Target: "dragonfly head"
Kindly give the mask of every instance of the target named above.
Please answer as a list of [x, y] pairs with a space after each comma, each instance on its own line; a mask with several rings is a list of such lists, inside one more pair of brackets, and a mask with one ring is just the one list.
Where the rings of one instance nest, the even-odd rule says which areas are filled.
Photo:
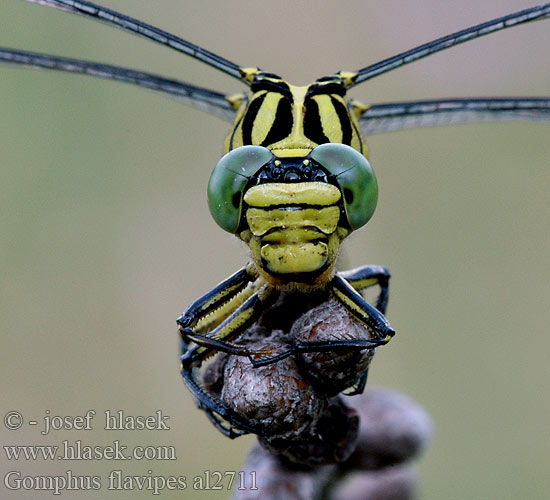
[[260, 146], [243, 146], [229, 152], [219, 161], [211, 175], [208, 187], [208, 205], [213, 218], [223, 229], [240, 237], [250, 248], [253, 260], [264, 277], [274, 284], [301, 283], [319, 285], [325, 282], [332, 273], [341, 241], [352, 231], [366, 224], [373, 214], [376, 206], [378, 194], [376, 178], [368, 160], [354, 148], [343, 144], [327, 143], [314, 148], [304, 156], [278, 156], [270, 149]]

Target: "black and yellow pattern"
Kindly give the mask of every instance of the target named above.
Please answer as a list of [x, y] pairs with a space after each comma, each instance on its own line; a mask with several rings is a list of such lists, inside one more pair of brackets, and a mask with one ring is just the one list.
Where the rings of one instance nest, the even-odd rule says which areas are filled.
[[226, 152], [244, 145], [258, 145], [266, 147], [279, 156], [303, 156], [317, 145], [331, 142], [346, 144], [366, 155], [367, 149], [360, 132], [356, 114], [350, 111], [345, 99], [346, 91], [345, 80], [339, 76], [323, 78], [307, 86], [292, 86], [277, 76], [255, 70], [242, 70], [252, 81], [249, 98], [242, 102], [233, 128], [226, 140], [224, 150]]
[[[351, 271], [337, 272], [335, 267], [341, 242], [353, 231], [367, 223], [375, 210], [377, 199], [377, 182], [368, 159], [368, 150], [360, 132], [360, 126], [370, 134], [412, 127], [472, 121], [511, 119], [550, 122], [550, 98], [466, 98], [364, 105], [355, 101], [345, 101], [349, 89], [374, 77], [451, 47], [503, 29], [550, 17], [550, 2], [507, 15], [440, 38], [356, 71], [341, 71], [302, 87], [290, 84], [278, 76], [253, 67], [244, 67], [153, 26], [88, 1], [70, 0], [39, 0], [41, 4], [67, 11], [117, 27], [187, 55], [223, 72], [249, 86], [249, 93], [228, 95], [187, 83], [153, 74], [105, 64], [4, 48], [0, 48], [0, 63], [84, 74], [128, 83], [173, 96], [186, 103], [232, 122], [233, 126], [225, 142], [225, 154], [212, 173], [208, 191], [209, 209], [216, 222], [225, 230], [234, 234], [250, 247], [251, 263], [194, 302], [178, 319], [183, 344], [182, 373], [185, 382], [216, 427], [231, 437], [248, 432], [260, 432], [214, 398], [199, 381], [196, 371], [208, 357], [220, 352], [247, 357], [257, 366], [268, 364], [299, 352], [359, 350], [386, 344], [395, 333], [384, 316], [388, 298], [389, 271], [382, 266], [365, 266]], [[296, 343], [283, 353], [258, 352], [238, 343], [239, 334], [252, 324], [267, 307], [274, 291], [290, 290], [302, 293], [324, 290], [340, 303], [350, 314], [374, 333], [374, 339]], [[380, 289], [375, 306], [368, 303], [359, 292], [374, 285]], [[361, 391], [366, 380], [366, 372], [357, 385], [356, 391]]]

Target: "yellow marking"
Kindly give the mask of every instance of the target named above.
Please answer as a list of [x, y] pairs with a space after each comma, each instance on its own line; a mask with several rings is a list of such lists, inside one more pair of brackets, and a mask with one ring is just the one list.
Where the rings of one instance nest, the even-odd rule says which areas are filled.
[[339, 116], [335, 110], [333, 100], [337, 101], [347, 110], [347, 114], [352, 126], [350, 146], [359, 151], [364, 153], [366, 149], [361, 136], [359, 134], [359, 126], [354, 114], [350, 113], [345, 99], [337, 95], [318, 95], [311, 98], [317, 103], [319, 110], [319, 115], [323, 132], [330, 142], [341, 143], [343, 140], [343, 133], [342, 124]]
[[278, 104], [281, 99], [281, 95], [277, 93], [264, 91], [266, 92], [259, 92], [257, 95], [265, 94], [265, 97], [258, 112], [258, 116], [262, 116], [261, 120], [255, 118], [252, 129], [252, 144], [262, 144], [267, 136], [275, 120]]
[[[262, 277], [271, 284], [278, 288], [300, 289], [300, 279], [293, 278], [294, 284], [289, 283], [284, 284], [272, 274], [303, 274], [305, 282], [309, 283], [309, 288], [317, 288], [324, 285], [331, 275], [337, 258], [339, 247], [341, 241], [339, 231], [336, 231], [328, 236], [312, 228], [289, 227], [281, 229], [264, 236], [255, 236], [248, 234], [249, 238], [246, 242], [250, 248], [252, 257]], [[315, 273], [314, 276], [306, 276], [311, 273]]]
[[297, 273], [306, 273], [313, 272], [323, 267], [327, 260], [328, 255], [328, 251], [326, 243], [297, 243], [295, 244], [271, 244], [262, 246], [261, 251], [261, 255], [269, 264], [270, 271], [280, 274]]
[[340, 242], [344, 240], [350, 233], [351, 232], [347, 229], [342, 227], [338, 227], [336, 233], [338, 237]]
[[252, 83], [253, 82], [260, 71], [259, 68], [252, 68], [248, 67], [250, 68], [240, 68], [240, 73], [244, 80], [250, 83]]
[[241, 285], [239, 282], [231, 287], [229, 287], [223, 290], [217, 295], [213, 297], [209, 300], [204, 303], [201, 307], [201, 310], [204, 310], [208, 309], [211, 305], [221, 300], [225, 297], [229, 295], [234, 292], [234, 290], [239, 288]]
[[338, 299], [356, 318], [365, 323], [367, 322], [370, 316], [343, 292], [333, 287], [332, 291], [336, 295]]
[[[246, 218], [249, 228], [255, 236], [261, 236], [275, 228], [282, 228], [288, 230], [288, 228], [315, 228], [327, 235], [333, 233], [337, 228], [340, 217], [340, 209], [336, 206], [331, 206], [326, 208], [318, 209], [308, 208], [296, 210], [291, 210], [279, 209], [269, 210], [254, 208], [249, 208], [246, 213]], [[317, 235], [316, 238], [320, 235], [316, 230]]]
[[[211, 337], [217, 340], [226, 341], [232, 340], [239, 332], [239, 328], [250, 318], [253, 313], [253, 308], [248, 308], [241, 313], [214, 335]], [[202, 361], [217, 353], [215, 350], [209, 351], [210, 347], [198, 347], [197, 352], [203, 354]], [[187, 335], [192, 341], [201, 346], [201, 339], [191, 335]]]
[[341, 197], [340, 190], [336, 187], [329, 184], [318, 182], [303, 182], [301, 183], [274, 183], [264, 184], [252, 187], [245, 193], [244, 200], [248, 205], [255, 207], [268, 207], [273, 205], [296, 204], [322, 205], [326, 206], [335, 204]]
[[357, 72], [356, 72], [341, 71], [337, 73], [337, 75], [342, 81], [342, 83], [345, 87], [349, 87], [351, 85], [356, 81], [358, 74]]
[[[200, 332], [206, 335], [217, 340], [226, 341], [232, 340], [239, 332], [239, 328], [250, 319], [254, 312], [254, 307], [248, 307], [235, 317], [229, 322], [212, 335], [212, 329], [208, 329], [209, 331]], [[246, 290], [251, 290], [249, 296], [245, 297], [243, 301], [234, 308], [236, 310], [256, 290], [260, 302], [264, 302], [271, 293], [272, 288], [268, 285], [260, 278], [260, 281], [251, 286]], [[212, 350], [208, 347], [199, 347], [198, 352], [203, 354], [200, 359], [203, 361], [217, 352], [216, 350]], [[188, 334], [189, 338], [198, 345], [202, 346], [201, 339]], [[228, 318], [235, 311], [232, 311], [224, 317], [218, 322], [220, 323]]]
[[225, 97], [226, 101], [228, 101], [234, 110], [238, 110], [239, 108], [246, 99], [247, 95], [244, 93], [237, 93], [239, 94], [226, 95]]
[[272, 153], [278, 157], [282, 158], [287, 157], [302, 157], [306, 156], [310, 153], [313, 148], [307, 149], [272, 149]]
[[328, 95], [318, 95], [311, 98], [318, 104], [319, 110], [319, 115], [323, 132], [326, 137], [332, 142], [342, 142], [342, 130], [339, 117], [334, 111], [334, 107], [332, 101], [332, 96]]
[[[303, 128], [304, 112], [305, 112], [304, 103], [305, 97], [309, 86], [295, 86], [287, 83], [292, 94], [293, 99], [292, 106], [292, 119], [293, 117], [292, 130], [288, 136], [281, 140], [268, 146], [272, 150], [284, 150], [313, 149], [317, 144], [309, 139], [305, 136]], [[260, 117], [263, 121], [263, 116]]]
[[[213, 335], [208, 335], [217, 340], [230, 340], [235, 337], [239, 328], [250, 319], [254, 312], [254, 307], [250, 306], [245, 309], [217, 332]], [[265, 301], [271, 292], [271, 288], [265, 285], [265, 283], [258, 289], [258, 283], [256, 283], [253, 288], [257, 291], [258, 297], [261, 302]]]
[[366, 279], [356, 280], [350, 283], [350, 285], [356, 290], [361, 290], [379, 284], [379, 279], [377, 278], [364, 278]]
[[238, 329], [253, 315], [254, 309], [251, 307], [244, 310], [231, 321], [222, 328], [211, 337], [217, 340], [231, 340], [235, 336]]
[[326, 241], [326, 235], [322, 234], [317, 230], [310, 227], [298, 227], [284, 228], [284, 227], [279, 230], [271, 232], [263, 237], [261, 240], [262, 244], [297, 244], [311, 242], [316, 242], [322, 240]]
[[217, 308], [198, 320], [193, 329], [194, 330], [200, 333], [204, 333], [213, 329], [229, 316], [253, 294], [254, 290], [253, 286], [250, 285], [235, 296], [223, 303]]
[[250, 100], [252, 96], [250, 94], [247, 99], [242, 101], [241, 105], [238, 110], [233, 126], [230, 131], [224, 142], [223, 153], [226, 154], [231, 150], [243, 145], [242, 142], [242, 121], [248, 107]]
[[360, 118], [369, 108], [370, 110], [370, 106], [356, 100], [357, 99], [352, 99], [350, 102], [350, 106], [353, 113], [356, 117], [356, 118]]

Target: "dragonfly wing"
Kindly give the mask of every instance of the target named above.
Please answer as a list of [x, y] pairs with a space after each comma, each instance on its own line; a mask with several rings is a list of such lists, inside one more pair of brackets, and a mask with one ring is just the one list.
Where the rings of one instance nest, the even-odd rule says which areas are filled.
[[0, 63], [39, 69], [45, 69], [90, 75], [96, 77], [128, 83], [174, 97], [180, 101], [231, 122], [235, 119], [236, 112], [224, 94], [176, 80], [166, 78], [150, 73], [138, 71], [121, 67], [83, 60], [60, 57], [37, 53], [0, 48]]
[[532, 98], [510, 97], [508, 98], [480, 98], [446, 99], [402, 102], [379, 104], [368, 107], [359, 119], [362, 131], [366, 136], [370, 135], [419, 127], [449, 125], [460, 123], [490, 121], [515, 120], [545, 122], [550, 123], [550, 98]]
[[110, 26], [114, 26], [138, 36], [146, 38], [152, 41], [171, 48], [203, 62], [247, 84], [247, 82], [241, 73], [240, 66], [226, 59], [165, 31], [126, 15], [88, 1], [68, 0], [27, 0], [27, 1], [70, 12], [95, 20], [100, 21]]
[[531, 22], [550, 18], [550, 2], [546, 3], [491, 20], [437, 39], [356, 71], [354, 77], [347, 86], [352, 87], [374, 77], [388, 72], [433, 54], [450, 48], [465, 42], [505, 29]]

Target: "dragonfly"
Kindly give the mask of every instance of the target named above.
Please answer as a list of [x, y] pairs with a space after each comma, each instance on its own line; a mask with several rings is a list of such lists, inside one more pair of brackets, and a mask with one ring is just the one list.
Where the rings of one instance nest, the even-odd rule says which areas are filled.
[[[222, 229], [244, 241], [250, 249], [250, 262], [190, 305], [177, 320], [182, 340], [181, 375], [197, 402], [217, 428], [231, 438], [247, 433], [263, 433], [206, 390], [198, 375], [201, 366], [217, 353], [247, 357], [254, 367], [269, 365], [301, 353], [375, 349], [388, 343], [395, 333], [385, 316], [389, 293], [389, 269], [371, 264], [348, 271], [337, 271], [337, 261], [342, 241], [369, 221], [376, 209], [378, 190], [375, 173], [368, 159], [368, 148], [364, 138], [375, 134], [418, 127], [482, 121], [515, 120], [550, 122], [550, 97], [487, 97], [402, 101], [367, 105], [347, 97], [348, 90], [369, 80], [439, 52], [492, 33], [550, 17], [550, 2], [516, 12], [453, 33], [357, 70], [336, 72], [304, 86], [295, 86], [279, 76], [254, 66], [242, 66], [156, 27], [91, 2], [67, 0], [27, 0], [99, 21], [182, 53], [240, 81], [249, 90], [241, 93], [225, 93], [155, 74], [107, 64], [0, 47], [0, 63], [81, 74], [127, 83], [167, 95], [233, 124], [224, 145], [224, 154], [213, 170], [208, 186], [208, 206], [213, 219]], [[270, 353], [239, 342], [240, 336], [270, 305], [276, 292], [315, 293], [322, 290], [373, 333], [373, 338], [295, 342], [282, 352]], [[366, 385], [366, 371], [354, 382], [352, 392], [360, 393]], [[363, 297], [364, 291], [376, 287], [380, 290], [373, 305]]]

